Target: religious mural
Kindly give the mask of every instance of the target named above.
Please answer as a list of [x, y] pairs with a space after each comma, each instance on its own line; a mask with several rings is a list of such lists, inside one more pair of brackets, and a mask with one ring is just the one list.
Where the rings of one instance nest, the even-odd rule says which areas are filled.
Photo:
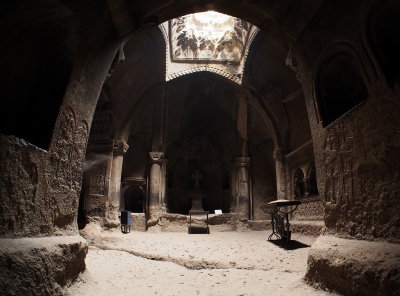
[[163, 23], [159, 26], [164, 36], [166, 43], [166, 81], [170, 80], [183, 75], [201, 71], [207, 71], [212, 72], [227, 78], [241, 85], [246, 57], [250, 46], [256, 34], [260, 30], [255, 26], [250, 24], [240, 19], [227, 15], [212, 11], [206, 12], [191, 14], [179, 17]]
[[224, 62], [239, 63], [243, 56], [245, 47], [252, 25], [240, 19], [214, 12], [201, 13], [186, 15], [169, 21], [169, 28], [171, 52], [171, 60], [175, 62], [184, 61], [193, 61]]

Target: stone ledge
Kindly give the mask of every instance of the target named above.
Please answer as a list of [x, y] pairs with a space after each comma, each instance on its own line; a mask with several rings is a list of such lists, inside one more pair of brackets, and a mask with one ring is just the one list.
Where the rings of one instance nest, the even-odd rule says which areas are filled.
[[367, 296], [400, 295], [400, 245], [391, 243], [379, 242], [373, 242], [358, 240], [343, 239], [332, 236], [320, 236], [310, 250], [308, 260], [308, 267], [305, 278], [308, 283], [321, 286], [338, 291], [347, 295], [362, 296]]
[[325, 225], [324, 221], [318, 220], [290, 220], [290, 228], [292, 232], [300, 233], [313, 236], [318, 236], [322, 233], [321, 232]]
[[249, 220], [248, 222], [252, 231], [262, 231], [267, 230], [272, 228], [271, 224], [271, 220]]
[[57, 237], [29, 238], [13, 239], [0, 239], [0, 289], [2, 295], [16, 295], [20, 296], [43, 295], [63, 295], [63, 287], [70, 283], [77, 278], [80, 272], [84, 271], [85, 267], [85, 258], [87, 253], [88, 247], [86, 240], [80, 236], [59, 236]]

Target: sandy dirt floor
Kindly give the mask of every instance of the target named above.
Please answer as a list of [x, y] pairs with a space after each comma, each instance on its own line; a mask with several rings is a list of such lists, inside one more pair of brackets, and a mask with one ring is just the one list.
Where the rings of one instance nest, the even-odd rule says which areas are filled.
[[268, 231], [238, 232], [216, 232], [209, 234], [165, 233], [152, 233], [132, 232], [128, 234], [117, 232], [104, 232], [86, 231], [85, 235], [91, 245], [86, 260], [87, 269], [72, 286], [67, 289], [68, 295], [232, 295], [337, 295], [322, 290], [318, 290], [306, 284], [302, 279], [305, 272], [309, 246], [315, 241], [314, 237], [292, 234], [293, 243], [285, 248], [266, 240]]

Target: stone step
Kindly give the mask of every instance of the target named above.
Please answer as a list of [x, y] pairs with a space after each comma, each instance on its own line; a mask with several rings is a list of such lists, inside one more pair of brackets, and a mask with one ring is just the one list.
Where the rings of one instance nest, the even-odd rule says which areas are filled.
[[62, 236], [35, 238], [5, 239], [0, 239], [0, 295], [7, 295], [33, 296], [37, 295], [63, 295], [62, 288], [74, 281], [85, 268], [85, 259], [88, 248], [87, 241], [82, 237], [77, 235], [75, 236]]

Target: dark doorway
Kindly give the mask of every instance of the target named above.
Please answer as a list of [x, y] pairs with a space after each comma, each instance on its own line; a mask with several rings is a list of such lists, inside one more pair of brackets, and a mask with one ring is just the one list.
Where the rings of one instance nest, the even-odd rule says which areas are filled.
[[125, 210], [130, 211], [134, 213], [143, 213], [144, 211], [144, 204], [145, 198], [144, 189], [140, 186], [135, 186], [130, 188], [125, 192], [124, 197], [125, 203], [124, 201]]

